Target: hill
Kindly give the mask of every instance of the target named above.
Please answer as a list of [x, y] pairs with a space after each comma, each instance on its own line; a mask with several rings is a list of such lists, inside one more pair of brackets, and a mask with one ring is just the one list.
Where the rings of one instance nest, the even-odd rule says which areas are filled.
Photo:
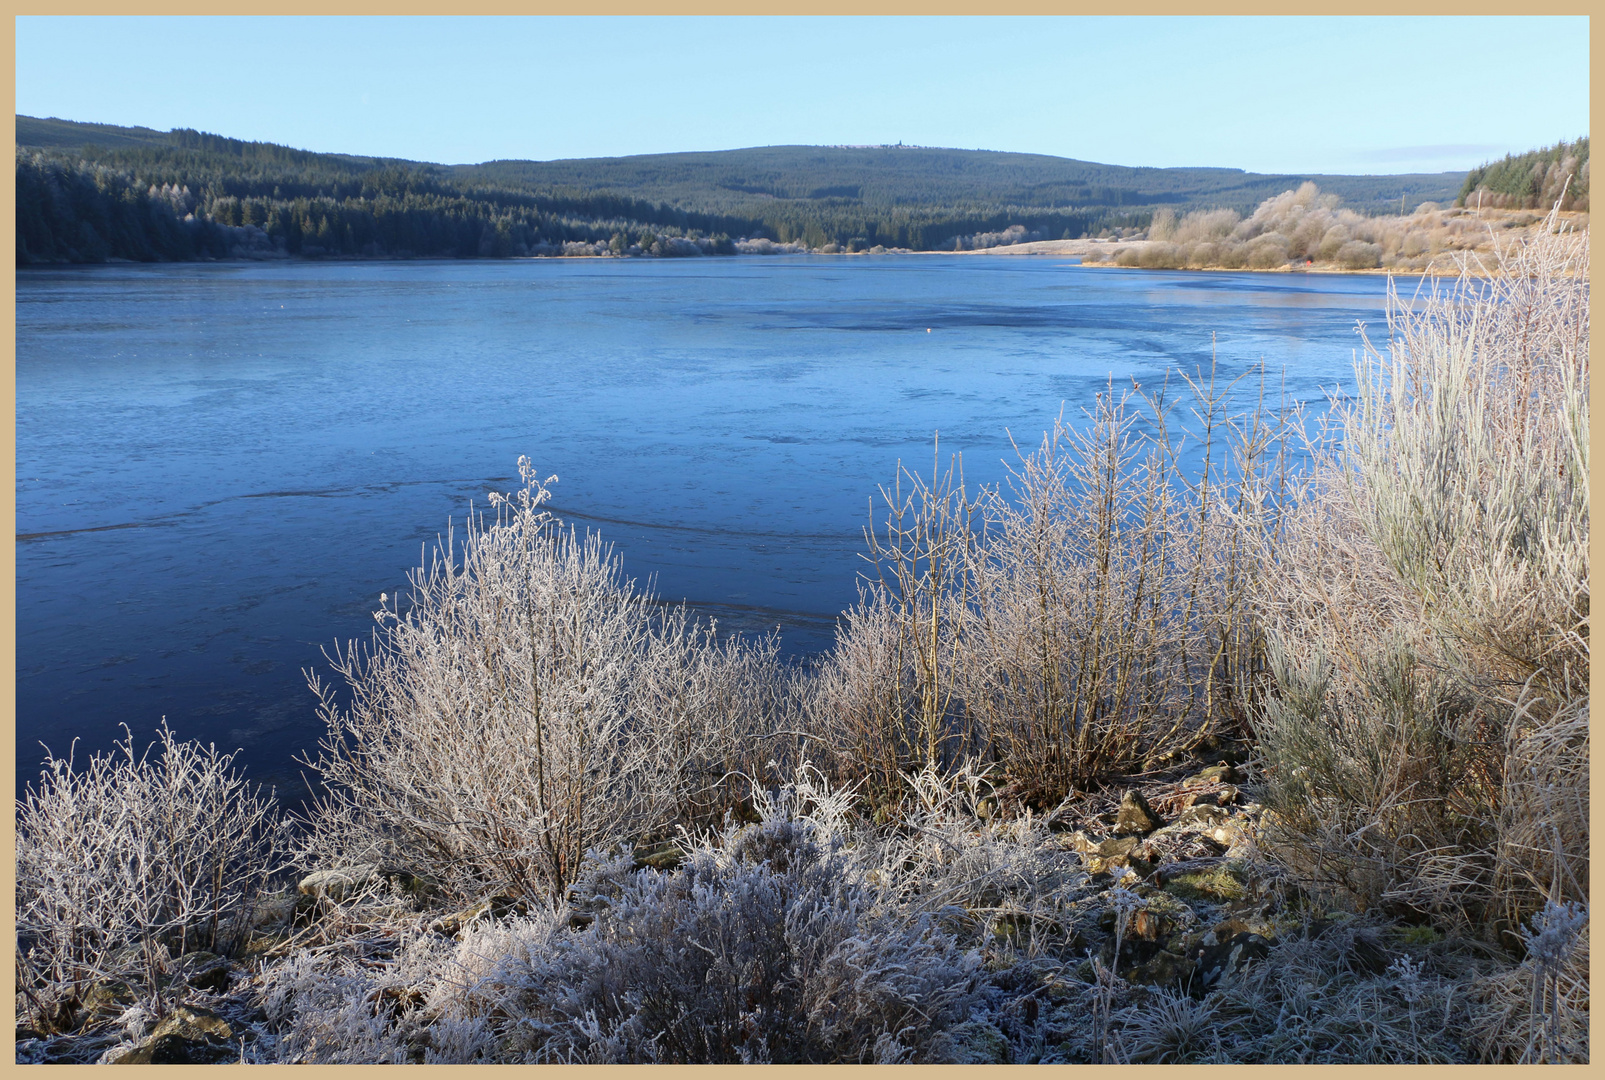
[[917, 147], [775, 147], [609, 158], [452, 165], [312, 152], [179, 129], [168, 132], [18, 116], [19, 261], [188, 258], [286, 254], [391, 257], [438, 255], [463, 257], [603, 251], [667, 254], [735, 250], [731, 237], [763, 238], [819, 250], [865, 250], [877, 245], [918, 250], [954, 250], [995, 244], [999, 235], [1026, 241], [1135, 233], [1160, 209], [1230, 208], [1247, 213], [1266, 198], [1312, 181], [1363, 213], [1453, 197], [1463, 176], [1457, 173], [1381, 176], [1269, 175], [1222, 168], [1131, 168], [1041, 155]]

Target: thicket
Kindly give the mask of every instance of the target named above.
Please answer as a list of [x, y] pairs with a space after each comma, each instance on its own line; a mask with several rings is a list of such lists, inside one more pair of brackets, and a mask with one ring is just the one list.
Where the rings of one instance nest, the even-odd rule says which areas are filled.
[[[1062, 424], [1021, 457], [1007, 489], [968, 492], [958, 466], [899, 472], [867, 546], [872, 568], [821, 664], [801, 670], [778, 664], [772, 642], [729, 638], [635, 589], [600, 540], [564, 528], [543, 509], [548, 488], [524, 462], [524, 487], [413, 574], [409, 604], [382, 609], [372, 643], [331, 657], [346, 696], [314, 677], [328, 734], [311, 765], [324, 790], [297, 832], [291, 859], [309, 882], [291, 935], [261, 946], [262, 1057], [303, 1061], [1587, 1060], [1588, 845], [1588, 240], [1551, 224], [1498, 250], [1498, 273], [1390, 303], [1386, 338], [1366, 340], [1352, 396], [1335, 400], [1324, 428], [1204, 373], [1152, 395], [1106, 392], [1079, 425]], [[20, 1020], [67, 1027], [100, 975], [139, 968], [157, 1014], [180, 952], [198, 940], [226, 951], [275, 850], [261, 804], [227, 765], [166, 736], [160, 762], [55, 759], [19, 809]], [[1192, 911], [1089, 878], [1093, 863], [1061, 835], [1093, 793], [1225, 742], [1246, 743], [1267, 829], [1231, 849], [1306, 920], [1237, 981], [1191, 994], [1135, 987], [1121, 942]], [[1088, 910], [1111, 919], [1112, 949], [1087, 952]], [[1403, 941], [1459, 943], [1388, 954], [1375, 926]]]
[[1341, 205], [1341, 199], [1307, 183], [1263, 201], [1247, 218], [1230, 209], [1195, 210], [1179, 218], [1167, 207], [1154, 212], [1144, 244], [1089, 251], [1082, 259], [1093, 264], [1107, 260], [1121, 266], [1161, 268], [1277, 269], [1315, 264], [1351, 270], [1383, 268], [1402, 272], [1454, 266], [1451, 260], [1464, 251], [1486, 253], [1500, 231], [1536, 225], [1538, 214], [1500, 214], [1491, 219], [1468, 211], [1423, 202], [1409, 215], [1365, 216]]

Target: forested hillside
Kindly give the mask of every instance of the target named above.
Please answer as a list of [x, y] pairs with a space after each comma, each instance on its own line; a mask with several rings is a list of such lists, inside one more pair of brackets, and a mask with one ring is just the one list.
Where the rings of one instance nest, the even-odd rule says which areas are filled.
[[1560, 142], [1555, 145], [1482, 165], [1468, 173], [1457, 198], [1457, 204], [1510, 209], [1549, 209], [1559, 200], [1562, 210], [1587, 210], [1589, 195], [1589, 139], [1585, 136], [1572, 143]]
[[[18, 263], [253, 257], [500, 257], [547, 254], [733, 254], [740, 237], [823, 250], [956, 249], [1025, 240], [1129, 233], [1146, 226], [1156, 208], [1232, 207], [1247, 212], [1265, 198], [1312, 178], [1251, 174], [1231, 169], [1137, 169], [1037, 155], [908, 147], [789, 147], [546, 162], [504, 161], [458, 166], [310, 152], [180, 129], [168, 132], [17, 117]], [[1459, 173], [1313, 178], [1361, 212], [1453, 196]]]

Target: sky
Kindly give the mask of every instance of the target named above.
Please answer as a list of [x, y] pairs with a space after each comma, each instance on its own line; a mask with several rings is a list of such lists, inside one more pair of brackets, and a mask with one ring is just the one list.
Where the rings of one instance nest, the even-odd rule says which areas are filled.
[[207, 17], [18, 17], [15, 109], [19, 114], [156, 128], [184, 127], [311, 150], [451, 163], [517, 158], [545, 160], [774, 145], [895, 143], [1037, 153], [1131, 166], [1220, 166], [1275, 173], [1392, 173], [1464, 170], [1486, 161], [1588, 133], [1588, 20], [1583, 17], [1028, 17], [609, 17]]

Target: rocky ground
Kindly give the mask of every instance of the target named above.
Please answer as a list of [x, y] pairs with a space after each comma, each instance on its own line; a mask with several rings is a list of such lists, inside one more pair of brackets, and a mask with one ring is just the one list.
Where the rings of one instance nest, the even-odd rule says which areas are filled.
[[[1136, 777], [1062, 805], [1048, 823], [1047, 854], [1081, 870], [1048, 920], [1038, 908], [1011, 911], [1006, 897], [976, 915], [988, 923], [981, 935], [995, 986], [992, 1018], [975, 1018], [956, 1034], [961, 1056], [973, 1061], [1121, 1059], [1100, 1040], [1157, 1006], [1175, 1011], [1183, 1000], [1210, 1003], [1260, 965], [1276, 963], [1280, 946], [1297, 940], [1305, 949], [1325, 947], [1331, 969], [1359, 977], [1378, 976], [1432, 937], [1430, 930], [1413, 938], [1313, 905], [1261, 846], [1270, 813], [1256, 801], [1258, 774], [1243, 747], [1221, 746], [1207, 757], [1159, 774]], [[528, 911], [515, 897], [494, 894], [460, 910], [444, 910], [428, 902], [426, 883], [402, 871], [365, 865], [313, 873], [259, 908], [255, 938], [233, 960], [198, 952], [181, 957], [164, 977], [165, 1012], [158, 1017], [125, 982], [104, 982], [56, 1011], [47, 1034], [33, 1011], [17, 1030], [18, 1063], [205, 1063], [279, 1060], [278, 1038], [264, 1008], [264, 969], [299, 947], [336, 948], [341, 933], [326, 924], [344, 898], [379, 885], [410, 902], [412, 932], [455, 941], [469, 928]], [[681, 853], [668, 846], [637, 853], [638, 868], [672, 874]], [[580, 933], [605, 913], [576, 904], [567, 924]], [[981, 800], [978, 818], [998, 814], [996, 800]], [[381, 946], [372, 963], [386, 962]]]

